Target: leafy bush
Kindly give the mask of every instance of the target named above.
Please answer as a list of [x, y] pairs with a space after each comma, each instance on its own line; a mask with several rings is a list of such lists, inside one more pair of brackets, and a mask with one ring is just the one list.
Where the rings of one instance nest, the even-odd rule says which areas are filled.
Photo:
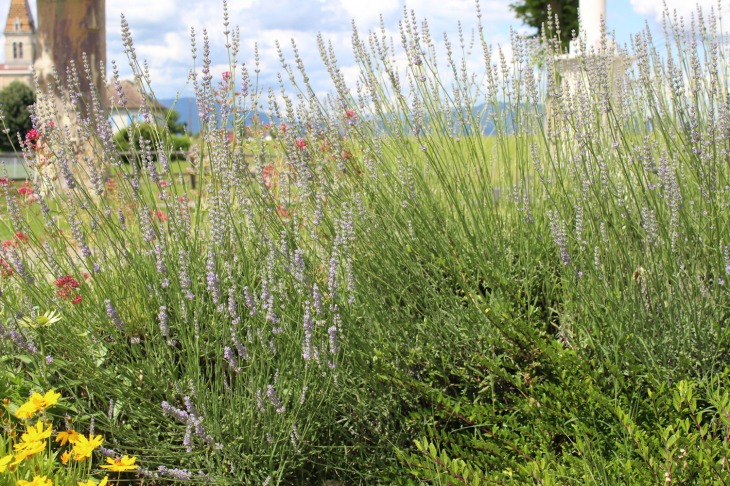
[[164, 139], [164, 152], [170, 153], [169, 160], [184, 160], [185, 156], [175, 152], [188, 152], [192, 143], [190, 137], [186, 135], [177, 135], [161, 136], [159, 127], [152, 124], [143, 123], [136, 125], [130, 129], [124, 129], [119, 131], [114, 137], [115, 144], [118, 150], [123, 153], [122, 158], [126, 163], [129, 163], [129, 156], [125, 154], [134, 151], [139, 152], [143, 150], [150, 151], [152, 159], [157, 160], [159, 156], [157, 146]]
[[18, 133], [22, 139], [25, 139], [26, 134], [33, 128], [30, 116], [29, 107], [35, 103], [36, 97], [34, 90], [27, 85], [19, 81], [15, 80], [0, 91], [0, 103], [5, 117], [4, 122], [4, 128], [8, 130], [7, 134], [0, 138], [0, 148], [3, 150], [19, 150], [18, 141]]

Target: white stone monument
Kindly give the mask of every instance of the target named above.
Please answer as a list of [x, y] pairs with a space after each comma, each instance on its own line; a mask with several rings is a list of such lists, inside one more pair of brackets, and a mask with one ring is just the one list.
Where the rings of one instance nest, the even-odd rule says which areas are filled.
[[[581, 20], [580, 30], [578, 39], [585, 42], [587, 52], [593, 47], [596, 51], [600, 48], [602, 31], [601, 21], [606, 19], [606, 0], [579, 0], [579, 13]], [[571, 45], [571, 54], [573, 51], [573, 45]]]

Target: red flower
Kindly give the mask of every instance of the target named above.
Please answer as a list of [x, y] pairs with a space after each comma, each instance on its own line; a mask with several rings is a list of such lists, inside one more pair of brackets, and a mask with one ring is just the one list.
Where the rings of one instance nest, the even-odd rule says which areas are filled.
[[9, 183], [7, 178], [0, 178], [0, 184], [4, 185], [8, 185]]
[[78, 288], [79, 284], [77, 280], [73, 277], [67, 274], [66, 276], [58, 278], [54, 283], [57, 287], [62, 288], [68, 287], [73, 288]]
[[222, 78], [226, 81], [228, 81], [230, 78], [231, 77], [231, 73], [228, 71], [222, 73]]
[[2, 243], [3, 248], [14, 247], [16, 247], [16, 249], [18, 245], [17, 241], [11, 240], [4, 240]]
[[345, 151], [341, 153], [343, 159], [347, 160], [352, 158], [352, 153], [348, 150]]
[[273, 185], [274, 187], [278, 187], [278, 183], [274, 180], [278, 174], [272, 164], [270, 166], [263, 168], [263, 176], [265, 183], [266, 187], [269, 188]]
[[157, 210], [157, 215], [156, 213], [155, 218], [163, 222], [168, 220], [168, 215], [161, 211], [162, 210]]
[[79, 283], [74, 277], [67, 275], [57, 279], [53, 284], [59, 288], [55, 292], [56, 296], [63, 299], [69, 300], [74, 294], [76, 298], [71, 301], [76, 304], [81, 302], [81, 296], [73, 291], [79, 287]]
[[306, 141], [303, 139], [297, 139], [295, 142], [296, 147], [302, 150], [306, 149], [307, 145]]
[[167, 181], [161, 180], [163, 181], [158, 182], [158, 187], [169, 187], [170, 185], [171, 184]]
[[348, 119], [351, 119], [355, 117], [355, 112], [352, 110], [346, 110], [346, 112], [345, 112]]
[[281, 218], [288, 219], [289, 219], [290, 216], [288, 210], [284, 208], [283, 209], [281, 205], [277, 205], [277, 212]]
[[28, 147], [35, 148], [37, 140], [40, 138], [40, 134], [34, 129], [31, 129], [26, 135], [25, 143]]
[[53, 120], [52, 120], [48, 122], [49, 127], [54, 128], [55, 126], [55, 124]]
[[4, 260], [0, 257], [0, 276], [5, 277], [5, 278], [10, 277], [14, 273], [14, 269]]
[[30, 186], [25, 185], [25, 186], [18, 188], [17, 192], [18, 190], [19, 195], [23, 196], [27, 196], [32, 194], [33, 192], [32, 188], [28, 187]]
[[15, 235], [15, 238], [20, 241], [29, 241], [29, 239], [27, 235], [21, 232], [17, 232]]

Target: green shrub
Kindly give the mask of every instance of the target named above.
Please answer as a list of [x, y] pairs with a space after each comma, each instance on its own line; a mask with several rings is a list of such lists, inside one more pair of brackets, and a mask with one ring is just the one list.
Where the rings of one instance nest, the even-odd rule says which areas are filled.
[[0, 147], [3, 150], [20, 150], [18, 143], [18, 133], [23, 140], [27, 134], [33, 128], [28, 107], [35, 103], [36, 97], [34, 90], [26, 84], [16, 80], [12, 82], [0, 91], [0, 105], [4, 119], [4, 127], [8, 130], [7, 134], [0, 137]]
[[[173, 152], [168, 159], [173, 160], [185, 160], [186, 155], [174, 152], [187, 152], [192, 144], [189, 136], [185, 135], [170, 135], [166, 137], [160, 133], [158, 126], [146, 123], [142, 123], [134, 126], [131, 133], [131, 140], [135, 143], [130, 143], [130, 131], [126, 129], [121, 130], [115, 135], [114, 139], [118, 152], [127, 153], [131, 150], [142, 151], [142, 146], [140, 141], [146, 142], [150, 149], [157, 146], [160, 140], [165, 140], [164, 146], [167, 153]], [[126, 163], [129, 163], [129, 156], [123, 153], [122, 158]], [[153, 153], [153, 160], [157, 160], [158, 156], [155, 150]]]

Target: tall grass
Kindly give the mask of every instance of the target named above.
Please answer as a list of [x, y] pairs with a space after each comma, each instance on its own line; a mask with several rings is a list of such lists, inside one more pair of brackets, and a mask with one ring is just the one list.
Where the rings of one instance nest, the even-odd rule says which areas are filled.
[[[688, 379], [715, 387], [712, 412], [697, 424], [725, 417], [723, 369], [727, 366], [728, 185], [729, 109], [724, 36], [714, 12], [685, 21], [666, 17], [663, 48], [656, 47], [648, 30], [633, 37], [631, 53], [605, 40], [576, 58], [577, 71], [567, 73], [551, 23], [540, 41], [512, 36], [512, 59], [485, 43], [478, 4], [479, 30], [473, 46], [462, 35], [440, 63], [427, 23], [404, 11], [400, 45], [407, 61], [399, 66], [384, 34], [353, 31], [353, 48], [361, 74], [355, 87], [345, 85], [332, 47], [319, 46], [335, 87], [329, 96], [316, 98], [296, 49], [291, 64], [282, 57], [282, 71], [294, 90], [260, 86], [250, 68], [239, 62], [240, 36], [225, 23], [231, 66], [221, 81], [211, 77], [207, 32], [193, 79], [203, 133], [198, 147], [201, 187], [193, 191], [184, 179], [174, 181], [169, 161], [169, 135], [161, 125], [126, 166], [116, 151], [107, 112], [97, 93], [81, 96], [77, 77], [91, 74], [88, 62], [55, 85], [63, 103], [39, 91], [32, 119], [39, 136], [25, 144], [24, 159], [36, 173], [32, 201], [2, 183], [10, 227], [18, 237], [4, 249], [2, 292], [4, 368], [42, 388], [53, 385], [74, 397], [73, 404], [94, 418], [118, 454], [136, 453], [147, 477], [233, 484], [311, 484], [335, 477], [362, 484], [415, 481], [476, 484], [487, 476], [501, 482], [612, 481], [617, 464], [645, 457], [647, 481], [665, 481], [655, 458], [680, 447], [658, 439], [642, 448], [631, 427], [654, 431], [670, 412], [649, 418], [646, 390]], [[244, 123], [261, 101], [265, 87], [278, 145], [272, 157], [259, 130], [246, 140]], [[153, 97], [149, 75], [136, 56], [128, 25], [122, 20], [123, 39], [138, 88]], [[50, 310], [59, 310], [64, 319], [48, 327], [26, 325]], [[481, 51], [482, 68], [467, 72], [468, 51]], [[710, 462], [726, 457], [720, 438]], [[684, 384], [676, 403], [693, 401]], [[233, 140], [226, 136], [228, 119], [235, 123]], [[110, 83], [120, 89], [116, 67]], [[706, 430], [695, 439], [715, 440]], [[41, 210], [21, 212], [22, 203]], [[133, 124], [130, 139], [142, 136]]]

